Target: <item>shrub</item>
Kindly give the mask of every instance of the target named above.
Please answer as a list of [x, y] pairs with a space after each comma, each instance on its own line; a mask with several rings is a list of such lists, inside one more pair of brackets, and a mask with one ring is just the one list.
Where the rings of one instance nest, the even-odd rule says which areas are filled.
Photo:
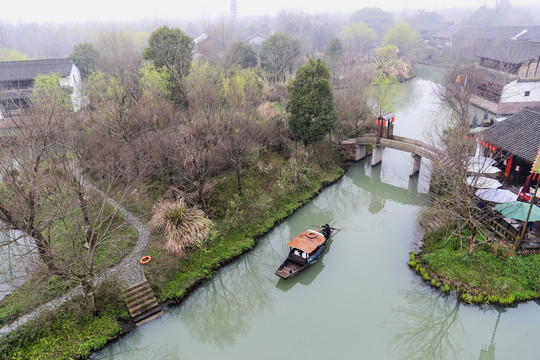
[[185, 251], [187, 247], [203, 243], [210, 233], [212, 221], [207, 218], [202, 210], [197, 208], [188, 206], [182, 197], [175, 201], [163, 201], [157, 204], [154, 208], [154, 213], [149, 225], [153, 231], [161, 235], [165, 242], [162, 247], [169, 252], [185, 257]]

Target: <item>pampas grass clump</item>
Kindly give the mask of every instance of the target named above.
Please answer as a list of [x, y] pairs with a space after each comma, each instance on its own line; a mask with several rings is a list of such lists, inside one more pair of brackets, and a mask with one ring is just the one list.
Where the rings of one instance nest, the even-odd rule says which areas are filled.
[[185, 252], [187, 247], [203, 243], [210, 233], [212, 221], [206, 217], [204, 211], [198, 208], [189, 206], [182, 197], [174, 201], [163, 201], [155, 205], [153, 211], [154, 213], [150, 222], [150, 227], [156, 234], [161, 234], [164, 241], [163, 248], [170, 252], [181, 256], [185, 256]]

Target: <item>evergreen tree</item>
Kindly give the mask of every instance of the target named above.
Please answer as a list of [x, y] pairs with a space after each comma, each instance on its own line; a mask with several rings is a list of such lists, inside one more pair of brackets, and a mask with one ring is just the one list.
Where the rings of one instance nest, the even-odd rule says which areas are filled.
[[99, 59], [99, 54], [98, 52], [91, 43], [80, 43], [79, 45], [75, 45], [73, 52], [69, 56], [73, 61], [75, 65], [79, 68], [82, 78], [86, 79], [97, 67], [97, 63]]
[[237, 1], [235, 0], [231, 0], [230, 3], [231, 18], [236, 18], [238, 14], [238, 10]]
[[319, 141], [332, 130], [337, 114], [335, 107], [333, 93], [330, 81], [330, 73], [328, 68], [324, 62], [320, 59], [310, 59], [307, 64], [298, 69], [295, 79], [288, 84], [287, 89], [289, 97], [289, 101], [286, 108], [289, 113], [288, 122], [290, 131], [294, 139], [302, 141], [305, 145]]
[[235, 64], [239, 65], [243, 68], [248, 68], [257, 66], [257, 55], [255, 51], [247, 44], [242, 42], [235, 42], [232, 46], [227, 55], [227, 60], [229, 65], [233, 65]]
[[170, 76], [171, 93], [173, 97], [173, 101], [177, 104], [187, 105], [185, 90], [182, 83], [182, 78], [188, 75], [190, 70], [193, 56], [194, 40], [178, 28], [170, 28], [167, 26], [162, 26], [152, 33], [148, 41], [149, 45], [143, 52], [143, 57], [147, 60], [151, 60], [157, 68], [164, 68], [169, 72]]

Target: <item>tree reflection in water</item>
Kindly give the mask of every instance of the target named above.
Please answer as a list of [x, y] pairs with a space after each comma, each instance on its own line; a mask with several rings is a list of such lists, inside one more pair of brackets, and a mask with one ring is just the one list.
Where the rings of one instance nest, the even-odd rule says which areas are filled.
[[233, 345], [238, 335], [246, 334], [254, 319], [261, 318], [264, 313], [272, 308], [273, 300], [269, 295], [269, 285], [275, 283], [273, 268], [279, 255], [272, 247], [272, 243], [268, 241], [257, 246], [265, 246], [264, 253], [269, 255], [257, 259], [253, 256], [243, 256], [233, 262], [223, 269], [215, 273], [212, 279], [191, 294], [182, 311], [182, 317], [191, 334], [202, 342], [211, 342], [220, 347]]
[[[394, 351], [399, 359], [437, 360], [470, 359], [474, 357], [464, 353], [464, 346], [460, 345], [467, 341], [466, 332], [462, 324], [459, 314], [460, 303], [456, 298], [436, 292], [429, 288], [421, 290], [411, 290], [406, 292], [404, 297], [410, 306], [402, 306], [392, 309], [396, 317], [391, 323], [390, 340], [394, 347]], [[463, 338], [458, 338], [459, 334]]]
[[181, 360], [179, 345], [175, 344], [166, 345], [160, 344], [155, 346], [144, 343], [144, 332], [135, 331], [130, 332], [129, 336], [123, 337], [120, 341], [116, 341], [108, 345], [102, 350], [92, 355], [89, 359], [96, 360], [123, 360], [146, 359], [150, 358], [164, 360]]

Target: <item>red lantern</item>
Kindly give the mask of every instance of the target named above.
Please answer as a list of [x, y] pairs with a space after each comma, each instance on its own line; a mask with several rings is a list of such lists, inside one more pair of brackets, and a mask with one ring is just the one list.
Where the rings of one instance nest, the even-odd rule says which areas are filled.
[[465, 140], [468, 140], [468, 136], [466, 134], [465, 136]]
[[386, 120], [383, 120], [383, 127], [387, 126], [386, 125]]
[[376, 123], [377, 126], [381, 125], [380, 124], [380, 120], [381, 119], [377, 118]]
[[392, 124], [395, 120], [395, 117], [392, 117]]
[[484, 140], [482, 143], [482, 146], [486, 147], [484, 146], [486, 146], [486, 142]]
[[493, 146], [493, 151], [497, 151], [497, 147], [495, 146]]

